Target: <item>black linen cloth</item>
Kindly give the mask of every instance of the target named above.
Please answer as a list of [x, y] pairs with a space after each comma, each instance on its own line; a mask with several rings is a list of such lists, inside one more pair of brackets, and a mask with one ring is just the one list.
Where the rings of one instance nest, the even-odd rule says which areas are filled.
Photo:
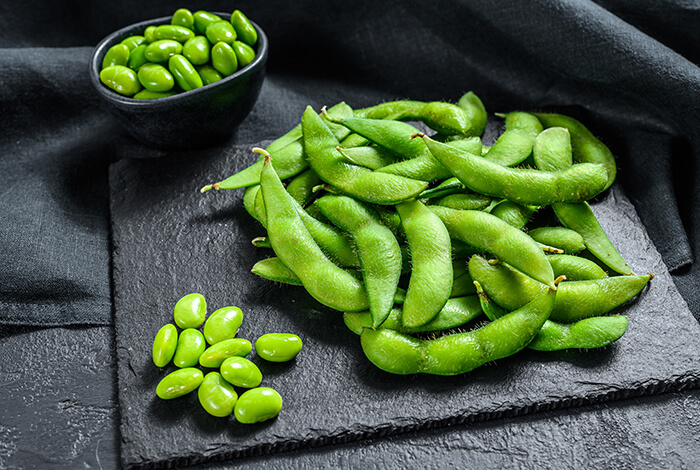
[[267, 96], [231, 138], [230, 144], [249, 143], [278, 136], [297, 122], [304, 105], [298, 98], [323, 89], [331, 103], [343, 99], [345, 88], [356, 86], [370, 90], [359, 106], [373, 104], [372, 99], [406, 98], [455, 100], [469, 89], [479, 94], [490, 112], [519, 109], [561, 111], [579, 118], [612, 149], [618, 159], [620, 180], [695, 315], [699, 315], [700, 295], [696, 288], [700, 274], [693, 257], [700, 247], [698, 208], [700, 156], [700, 70], [697, 63], [699, 12], [686, 2], [564, 1], [396, 2], [362, 1], [353, 3], [321, 1], [283, 2], [209, 2], [205, 5], [164, 2], [73, 2], [71, 6], [38, 0], [0, 6], [0, 102], [4, 111], [0, 116], [0, 186], [3, 192], [0, 201], [0, 322], [37, 325], [110, 323], [109, 252], [106, 166], [117, 158], [153, 153], [126, 137], [100, 108], [86, 78], [89, 49], [110, 32], [138, 20], [166, 15], [183, 6], [219, 11], [241, 9], [266, 30], [271, 42], [268, 80], [279, 85], [275, 95]]

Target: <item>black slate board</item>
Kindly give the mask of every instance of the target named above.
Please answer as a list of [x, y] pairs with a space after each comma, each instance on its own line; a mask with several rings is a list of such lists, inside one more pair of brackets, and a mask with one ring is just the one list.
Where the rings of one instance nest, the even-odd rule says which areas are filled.
[[[249, 241], [263, 232], [241, 207], [242, 190], [200, 194], [198, 188], [246, 166], [256, 158], [246, 146], [199, 153], [197, 161], [186, 155], [175, 154], [152, 160], [124, 160], [112, 166], [110, 176], [113, 244], [115, 315], [123, 464], [128, 468], [164, 468], [357, 440], [411, 430], [424, 429], [685, 388], [700, 384], [700, 328], [672, 283], [671, 278], [627, 199], [616, 186], [594, 208], [608, 234], [636, 272], [652, 272], [657, 276], [626, 312], [631, 321], [627, 334], [615, 345], [598, 351], [548, 353], [525, 352], [458, 377], [394, 376], [378, 370], [363, 357], [358, 338], [344, 327], [341, 315], [318, 305], [302, 289], [272, 284], [249, 273], [251, 266], [270, 252], [253, 248]], [[266, 332], [292, 331], [304, 338], [305, 349], [295, 361], [287, 364], [267, 364], [252, 355], [263, 371], [265, 384], [278, 390], [286, 402], [278, 419], [251, 426], [209, 416], [200, 408], [195, 394], [171, 401], [160, 401], [155, 395], [156, 384], [171, 368], [160, 370], [151, 363], [150, 352], [153, 336], [164, 323], [171, 321], [172, 307], [179, 297], [194, 290], [206, 295], [211, 309], [230, 304], [241, 306], [246, 317], [239, 336], [253, 340]]]

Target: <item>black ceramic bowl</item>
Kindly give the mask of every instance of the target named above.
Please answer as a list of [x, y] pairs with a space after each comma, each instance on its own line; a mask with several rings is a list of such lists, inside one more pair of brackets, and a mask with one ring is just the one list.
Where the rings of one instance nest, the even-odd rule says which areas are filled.
[[[99, 76], [104, 55], [110, 47], [133, 35], [142, 35], [147, 26], [169, 24], [172, 16], [168, 16], [137, 23], [114, 32], [102, 40], [93, 51], [90, 63], [90, 78], [106, 109], [134, 138], [146, 144], [161, 148], [192, 148], [210, 145], [223, 140], [230, 136], [235, 127], [242, 122], [252, 109], [258, 97], [264, 80], [268, 50], [267, 36], [258, 25], [253, 23], [258, 33], [258, 42], [256, 46], [256, 56], [253, 62], [227, 77], [215, 83], [188, 92], [180, 93], [170, 97], [146, 100], [129, 98], [118, 94], [101, 83]], [[227, 21], [231, 15], [213, 12]]]

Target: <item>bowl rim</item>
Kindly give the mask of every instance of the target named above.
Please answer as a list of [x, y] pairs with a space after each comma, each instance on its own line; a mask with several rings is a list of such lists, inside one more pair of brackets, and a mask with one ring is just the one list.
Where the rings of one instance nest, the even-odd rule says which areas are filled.
[[[90, 59], [89, 70], [90, 80], [100, 95], [109, 101], [117, 102], [123, 105], [137, 107], [152, 107], [165, 106], [190, 99], [200, 94], [204, 94], [221, 85], [234, 81], [250, 73], [266, 62], [268, 50], [268, 40], [266, 34], [258, 24], [249, 20], [258, 33], [258, 40], [256, 57], [251, 63], [219, 81], [196, 89], [166, 97], [155, 99], [137, 99], [121, 95], [105, 87], [99, 79], [101, 65], [98, 61], [98, 57], [111, 46], [118, 43], [115, 39], [123, 35], [128, 38], [127, 33], [153, 25], [168, 24], [173, 15], [169, 15], [153, 19], [141, 21], [121, 28], [111, 33], [101, 40], [94, 48]], [[210, 12], [217, 15], [230, 22], [231, 13], [215, 12]]]

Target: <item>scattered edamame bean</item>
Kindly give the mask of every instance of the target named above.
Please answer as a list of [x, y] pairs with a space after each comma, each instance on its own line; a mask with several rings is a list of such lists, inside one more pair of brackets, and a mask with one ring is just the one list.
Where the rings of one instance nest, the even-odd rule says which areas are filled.
[[252, 345], [250, 341], [242, 338], [231, 338], [215, 343], [205, 350], [202, 351], [198, 357], [198, 361], [201, 366], [211, 368], [215, 368], [220, 367], [225, 360], [233, 356], [247, 356], [252, 350]]
[[177, 345], [173, 359], [173, 363], [178, 367], [183, 368], [191, 367], [199, 363], [200, 357], [205, 350], [206, 344], [203, 336], [201, 332], [194, 328], [185, 328], [180, 334], [178, 338]]
[[242, 324], [243, 316], [241, 309], [234, 306], [229, 306], [218, 309], [211, 314], [204, 324], [203, 333], [208, 343], [212, 345], [228, 339], [234, 338]]
[[207, 306], [206, 301], [203, 295], [198, 293], [190, 293], [178, 300], [173, 310], [173, 315], [175, 323], [182, 329], [191, 328], [197, 328], [203, 324], [205, 319]]
[[152, 350], [153, 363], [158, 367], [165, 367], [172, 359], [176, 351], [178, 340], [178, 335], [176, 327], [171, 324], [166, 324], [157, 333], [154, 340]]
[[259, 387], [248, 390], [242, 394], [240, 396], [234, 407], [234, 414], [238, 422], [245, 424], [250, 424], [265, 421], [276, 417], [281, 411], [284, 402], [278, 392], [271, 388], [265, 387]]
[[187, 394], [197, 389], [202, 382], [204, 377], [202, 371], [196, 368], [189, 367], [176, 370], [165, 376], [159, 383], [156, 389], [156, 395], [162, 399], [173, 399]]
[[294, 359], [300, 352], [303, 346], [301, 338], [295, 334], [287, 333], [269, 333], [263, 335], [256, 340], [255, 345], [256, 353], [262, 358], [271, 362], [285, 362]]
[[221, 374], [225, 380], [235, 386], [246, 388], [254, 388], [259, 386], [262, 381], [262, 374], [259, 368], [251, 361], [243, 357], [237, 356], [233, 356], [226, 359], [221, 365], [220, 370]]
[[211, 415], [217, 417], [225, 417], [232, 414], [236, 403], [238, 399], [238, 394], [230, 383], [223, 379], [222, 375], [217, 372], [210, 372], [205, 376], [198, 389], [198, 399], [203, 408]]

